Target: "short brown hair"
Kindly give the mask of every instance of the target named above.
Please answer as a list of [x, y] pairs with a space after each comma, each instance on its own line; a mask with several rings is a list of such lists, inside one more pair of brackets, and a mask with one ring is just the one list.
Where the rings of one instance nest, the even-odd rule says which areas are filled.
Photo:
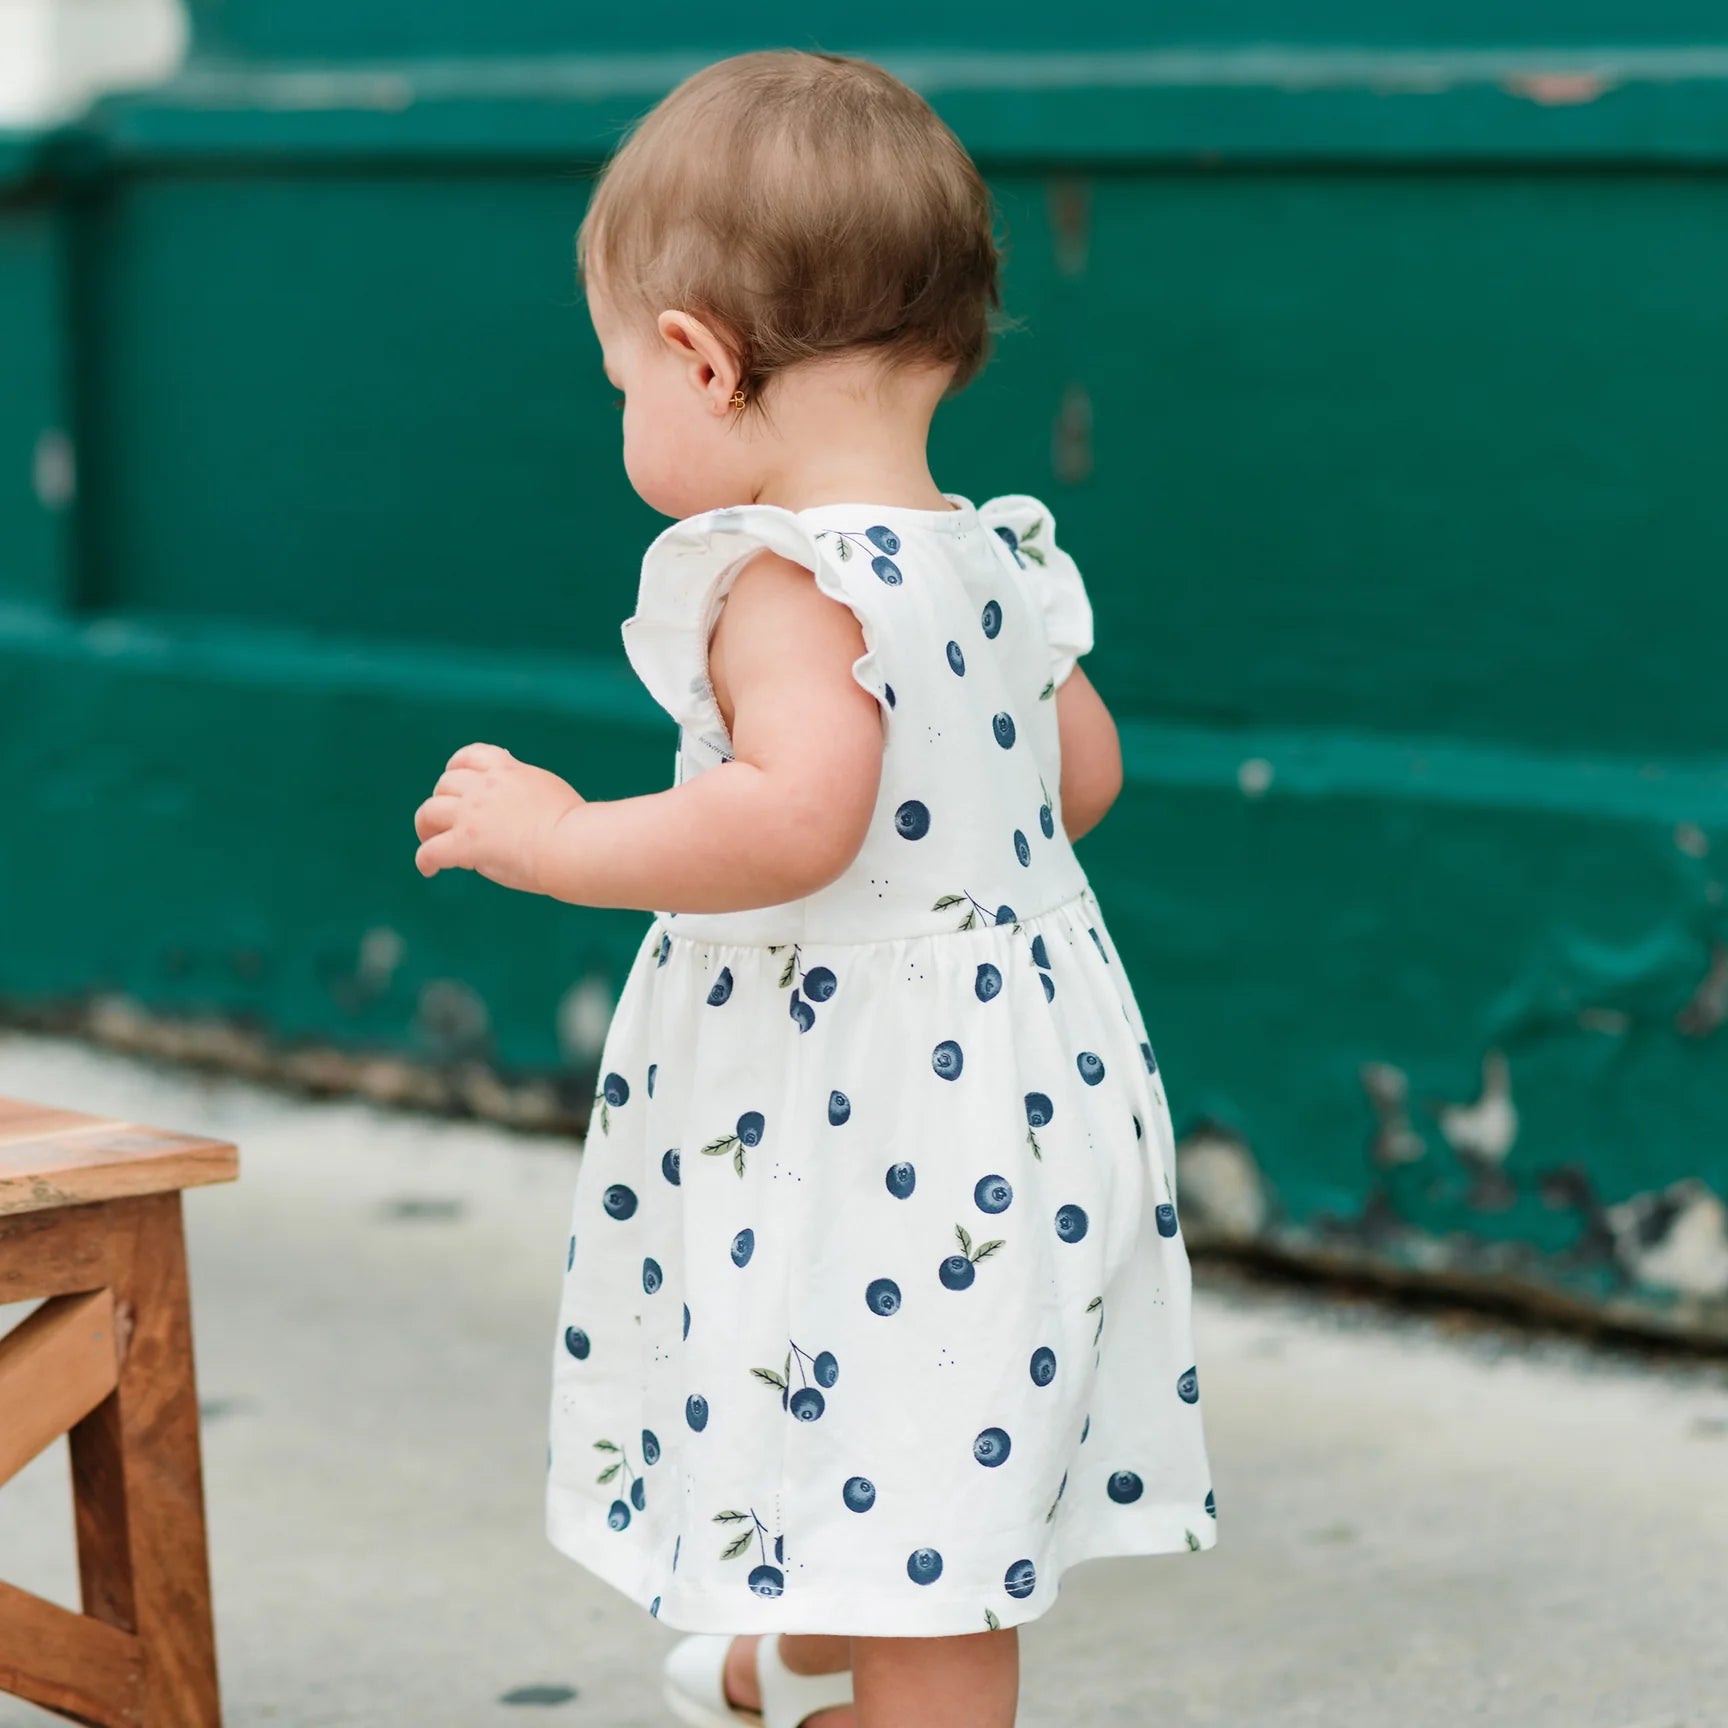
[[585, 281], [598, 272], [612, 297], [651, 312], [676, 307], [713, 322], [734, 346], [752, 403], [775, 375], [803, 361], [870, 350], [886, 360], [952, 365], [954, 390], [971, 380], [986, 359], [992, 313], [999, 305], [998, 258], [989, 193], [970, 155], [922, 97], [880, 67], [859, 59], [814, 52], [764, 51], [722, 60], [685, 80], [645, 116], [603, 169], [577, 238], [578, 269]]

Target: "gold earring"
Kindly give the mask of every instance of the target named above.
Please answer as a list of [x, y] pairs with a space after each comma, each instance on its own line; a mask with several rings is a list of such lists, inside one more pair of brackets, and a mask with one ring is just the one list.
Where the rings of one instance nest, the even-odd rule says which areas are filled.
[[733, 393], [730, 400], [730, 405], [734, 411], [740, 410], [746, 405], [746, 392], [741, 388], [737, 388]]

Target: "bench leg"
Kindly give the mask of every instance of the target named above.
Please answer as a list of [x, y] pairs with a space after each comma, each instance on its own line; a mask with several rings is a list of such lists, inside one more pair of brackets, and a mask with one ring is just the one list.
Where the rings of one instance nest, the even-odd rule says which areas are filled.
[[121, 1356], [116, 1390], [71, 1430], [70, 1443], [84, 1613], [137, 1635], [143, 1662], [142, 1728], [220, 1728], [189, 1296], [180, 1195], [173, 1192], [108, 1202], [109, 1281], [115, 1305]]

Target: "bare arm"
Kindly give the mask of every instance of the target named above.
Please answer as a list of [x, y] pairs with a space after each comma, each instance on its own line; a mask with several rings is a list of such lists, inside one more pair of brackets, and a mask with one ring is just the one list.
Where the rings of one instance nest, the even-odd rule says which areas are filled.
[[714, 636], [710, 667], [733, 740], [735, 759], [664, 792], [607, 802], [585, 802], [563, 781], [490, 745], [471, 745], [457, 754], [415, 820], [423, 841], [417, 861], [424, 875], [452, 865], [476, 869], [496, 881], [577, 904], [665, 911], [732, 911], [799, 899], [839, 877], [857, 854], [874, 808], [884, 742], [877, 703], [852, 679], [851, 665], [864, 651], [861, 629], [850, 610], [820, 594], [805, 569], [773, 554], [762, 554], [736, 580]]
[[1081, 668], [1077, 665], [1056, 693], [1062, 764], [1060, 798], [1064, 828], [1071, 839], [1077, 839], [1096, 826], [1119, 796], [1124, 780], [1118, 731], [1109, 710]]

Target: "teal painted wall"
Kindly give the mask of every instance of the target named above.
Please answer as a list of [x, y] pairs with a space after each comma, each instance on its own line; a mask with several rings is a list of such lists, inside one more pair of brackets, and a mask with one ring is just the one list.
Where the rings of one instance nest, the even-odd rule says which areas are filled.
[[[1610, 7], [1316, 12], [1282, 49], [1267, 7], [1215, 5], [1184, 35], [1114, 7], [1001, 22], [985, 57], [890, 9], [875, 23], [984, 162], [1004, 214], [1014, 332], [937, 429], [937, 472], [952, 490], [1042, 492], [1089, 575], [1103, 623], [1092, 673], [1124, 721], [1129, 790], [1084, 853], [1155, 1029], [1184, 1143], [1180, 1194], [1194, 1234], [1510, 1286], [1728, 1337], [1728, 1094], [1721, 1077], [1728, 974], [1721, 847], [1728, 834], [1728, 703], [1715, 667], [1728, 616], [1720, 402], [1728, 398], [1728, 59], [1715, 13], [1675, 0], [1626, 36]], [[617, 642], [652, 519], [623, 481], [614, 413], [570, 269], [587, 176], [616, 129], [710, 47], [693, 10], [666, 20], [678, 51], [626, 57], [628, 21], [595, 22], [575, 41], [550, 6], [288, 8], [231, 0], [198, 11], [194, 63], [165, 89], [105, 104], [79, 128], [0, 149], [0, 764], [19, 814], [0, 841], [0, 994], [16, 1011], [85, 1013], [243, 1029], [250, 1054], [326, 1048], [409, 1058], [477, 1103], [473, 1064], [567, 1106], [585, 1095], [596, 1024], [642, 924], [412, 872], [411, 810], [457, 744], [489, 737], [607, 797], [665, 781], [671, 730], [628, 674]], [[40, 492], [42, 433], [65, 427], [76, 444], [77, 500]], [[1516, 1111], [1469, 1105], [1503, 1056]], [[1601, 82], [1541, 84], [1587, 63]]]

